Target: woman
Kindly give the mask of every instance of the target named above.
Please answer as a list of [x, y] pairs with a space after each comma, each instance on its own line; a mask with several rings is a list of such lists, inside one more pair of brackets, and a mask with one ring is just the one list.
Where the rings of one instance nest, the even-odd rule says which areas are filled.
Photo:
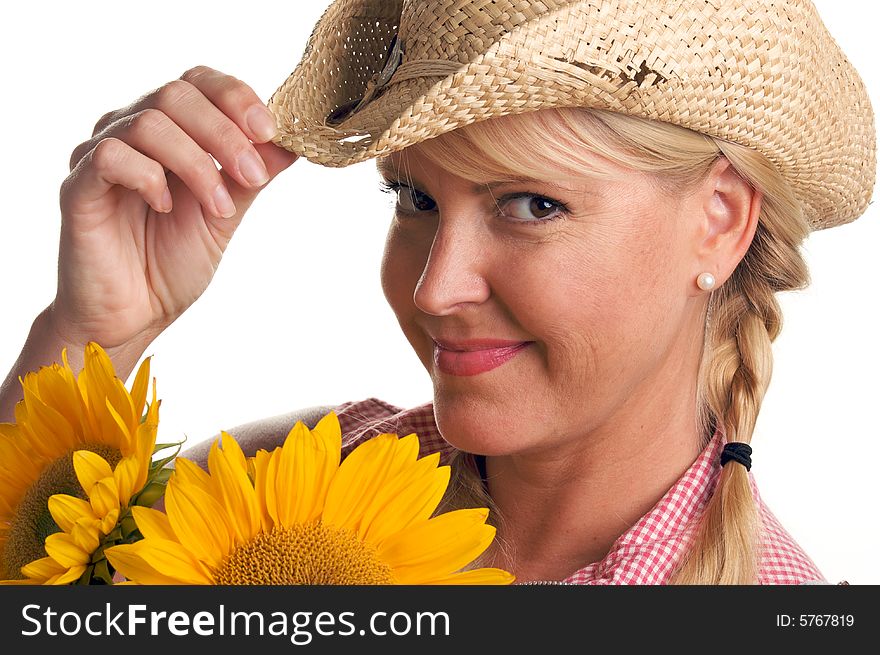
[[[336, 408], [351, 442], [391, 426], [402, 434], [409, 425], [454, 461], [458, 481], [448, 504], [490, 502], [497, 511], [499, 546], [489, 557], [524, 581], [549, 580], [594, 583], [792, 583], [820, 579], [821, 574], [758, 497], [745, 446], [750, 437], [770, 376], [770, 344], [780, 329], [779, 309], [772, 293], [806, 285], [806, 269], [796, 249], [811, 229], [857, 217], [871, 193], [872, 169], [842, 195], [850, 204], [830, 213], [818, 197], [791, 190], [794, 174], [782, 175], [755, 149], [633, 116], [558, 107], [464, 120], [456, 131], [399, 130], [397, 147], [381, 155], [380, 169], [399, 198], [383, 261], [383, 289], [401, 327], [433, 380], [435, 403], [401, 413], [373, 399]], [[107, 346], [121, 375], [129, 373], [148, 344], [204, 290], [243, 212], [264, 183], [294, 161], [260, 130], [254, 92], [216, 71], [196, 67], [178, 81], [99, 121], [94, 137], [73, 152], [74, 171], [62, 189], [63, 224], [58, 297], [35, 327], [15, 371], [32, 370], [66, 345], [93, 339]], [[283, 102], [272, 105], [285, 127], [279, 142], [320, 162], [341, 165], [380, 154], [381, 139], [352, 139], [352, 151], [342, 152], [340, 135], [362, 116], [369, 126], [373, 108], [393, 106], [394, 76], [416, 49], [419, 39], [389, 41], [384, 33], [373, 40], [387, 51], [358, 97], [337, 98], [324, 117], [331, 134], [298, 132]], [[578, 69], [582, 89], [662, 90], [673, 74], [647, 59], [616, 71], [555, 57], [556, 66]], [[106, 246], [123, 253], [116, 226], [120, 202], [142, 207], [149, 203], [144, 241], [138, 279], [128, 288]], [[400, 24], [435, 35], [437, 25], [467, 26], [466, 35], [498, 38], [500, 4], [471, 3], [482, 12], [469, 24], [467, 11], [432, 23], [417, 12], [403, 15]], [[236, 433], [253, 448], [278, 442], [280, 426], [263, 422]], [[310, 47], [299, 71], [317, 72], [315, 59], [331, 51]], [[863, 116], [856, 139], [865, 154], [874, 147]], [[391, 25], [398, 17], [388, 4], [366, 3]], [[324, 19], [334, 27], [348, 3], [337, 3]], [[213, 153], [225, 170], [217, 174], [202, 151]], [[529, 183], [488, 184], [525, 176]], [[167, 203], [163, 167], [171, 170]], [[634, 3], [635, 9], [657, 9], [657, 3]], [[173, 222], [156, 215], [172, 206]], [[451, 75], [449, 65], [430, 76]], [[182, 163], [201, 158], [197, 170]], [[169, 141], [151, 138], [159, 128]]]

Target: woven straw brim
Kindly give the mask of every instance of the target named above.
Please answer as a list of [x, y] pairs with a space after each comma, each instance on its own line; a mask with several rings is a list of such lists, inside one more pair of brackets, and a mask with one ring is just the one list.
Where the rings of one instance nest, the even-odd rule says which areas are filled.
[[[809, 0], [767, 3], [763, 0], [681, 2], [640, 0], [553, 2], [437, 0], [429, 3], [393, 0], [336, 0], [315, 27], [299, 65], [268, 102], [281, 127], [276, 143], [321, 165], [341, 167], [394, 152], [466, 125], [493, 117], [559, 107], [592, 107], [672, 123], [759, 150], [790, 182], [814, 230], [847, 223], [863, 214], [871, 198], [876, 174], [876, 140], [873, 111], [862, 80], [828, 32]], [[393, 36], [398, 33], [404, 49], [403, 61], [379, 94], [340, 123], [328, 126], [328, 115], [362, 97], [380, 74]]]

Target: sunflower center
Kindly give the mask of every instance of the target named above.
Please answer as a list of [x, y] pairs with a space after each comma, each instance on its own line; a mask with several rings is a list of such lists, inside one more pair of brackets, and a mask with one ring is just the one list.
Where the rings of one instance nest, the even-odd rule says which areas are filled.
[[325, 527], [319, 523], [277, 528], [267, 533], [263, 532], [251, 541], [236, 548], [225, 560], [216, 574], [216, 583], [222, 585], [368, 585], [393, 583], [390, 567], [381, 561], [374, 547], [361, 541], [351, 531]]
[[[60, 531], [48, 509], [48, 499], [55, 494], [66, 494], [83, 499], [88, 499], [76, 477], [72, 457], [73, 451], [69, 451], [45, 467], [38, 478], [24, 494], [12, 517], [4, 551], [0, 560], [0, 574], [3, 579], [24, 579], [20, 571], [21, 567], [46, 556], [44, 543], [47, 536]], [[120, 451], [102, 444], [84, 444], [75, 450], [88, 450], [102, 456], [113, 469], [122, 458]]]

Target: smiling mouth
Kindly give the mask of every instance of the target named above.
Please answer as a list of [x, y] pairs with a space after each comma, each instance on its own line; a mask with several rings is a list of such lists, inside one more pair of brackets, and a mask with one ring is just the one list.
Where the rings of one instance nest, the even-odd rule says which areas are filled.
[[[436, 367], [442, 372], [450, 375], [461, 376], [472, 376], [492, 370], [501, 366], [513, 358], [535, 342], [530, 341], [525, 342], [508, 342], [508, 345], [500, 345], [478, 347], [477, 343], [471, 342], [467, 344], [468, 350], [453, 350], [434, 342], [433, 360]], [[500, 342], [496, 341], [492, 343], [498, 344]], [[460, 348], [463, 344], [458, 344]]]

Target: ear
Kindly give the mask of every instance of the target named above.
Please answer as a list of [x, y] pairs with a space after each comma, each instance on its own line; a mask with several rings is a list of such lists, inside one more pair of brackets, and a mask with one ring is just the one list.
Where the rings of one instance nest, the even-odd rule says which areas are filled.
[[716, 278], [716, 288], [727, 280], [745, 255], [754, 237], [762, 202], [762, 195], [737, 173], [726, 157], [721, 157], [713, 165], [708, 175], [701, 184], [697, 194], [700, 218], [696, 244], [696, 255], [694, 279], [702, 272], [709, 272]]

